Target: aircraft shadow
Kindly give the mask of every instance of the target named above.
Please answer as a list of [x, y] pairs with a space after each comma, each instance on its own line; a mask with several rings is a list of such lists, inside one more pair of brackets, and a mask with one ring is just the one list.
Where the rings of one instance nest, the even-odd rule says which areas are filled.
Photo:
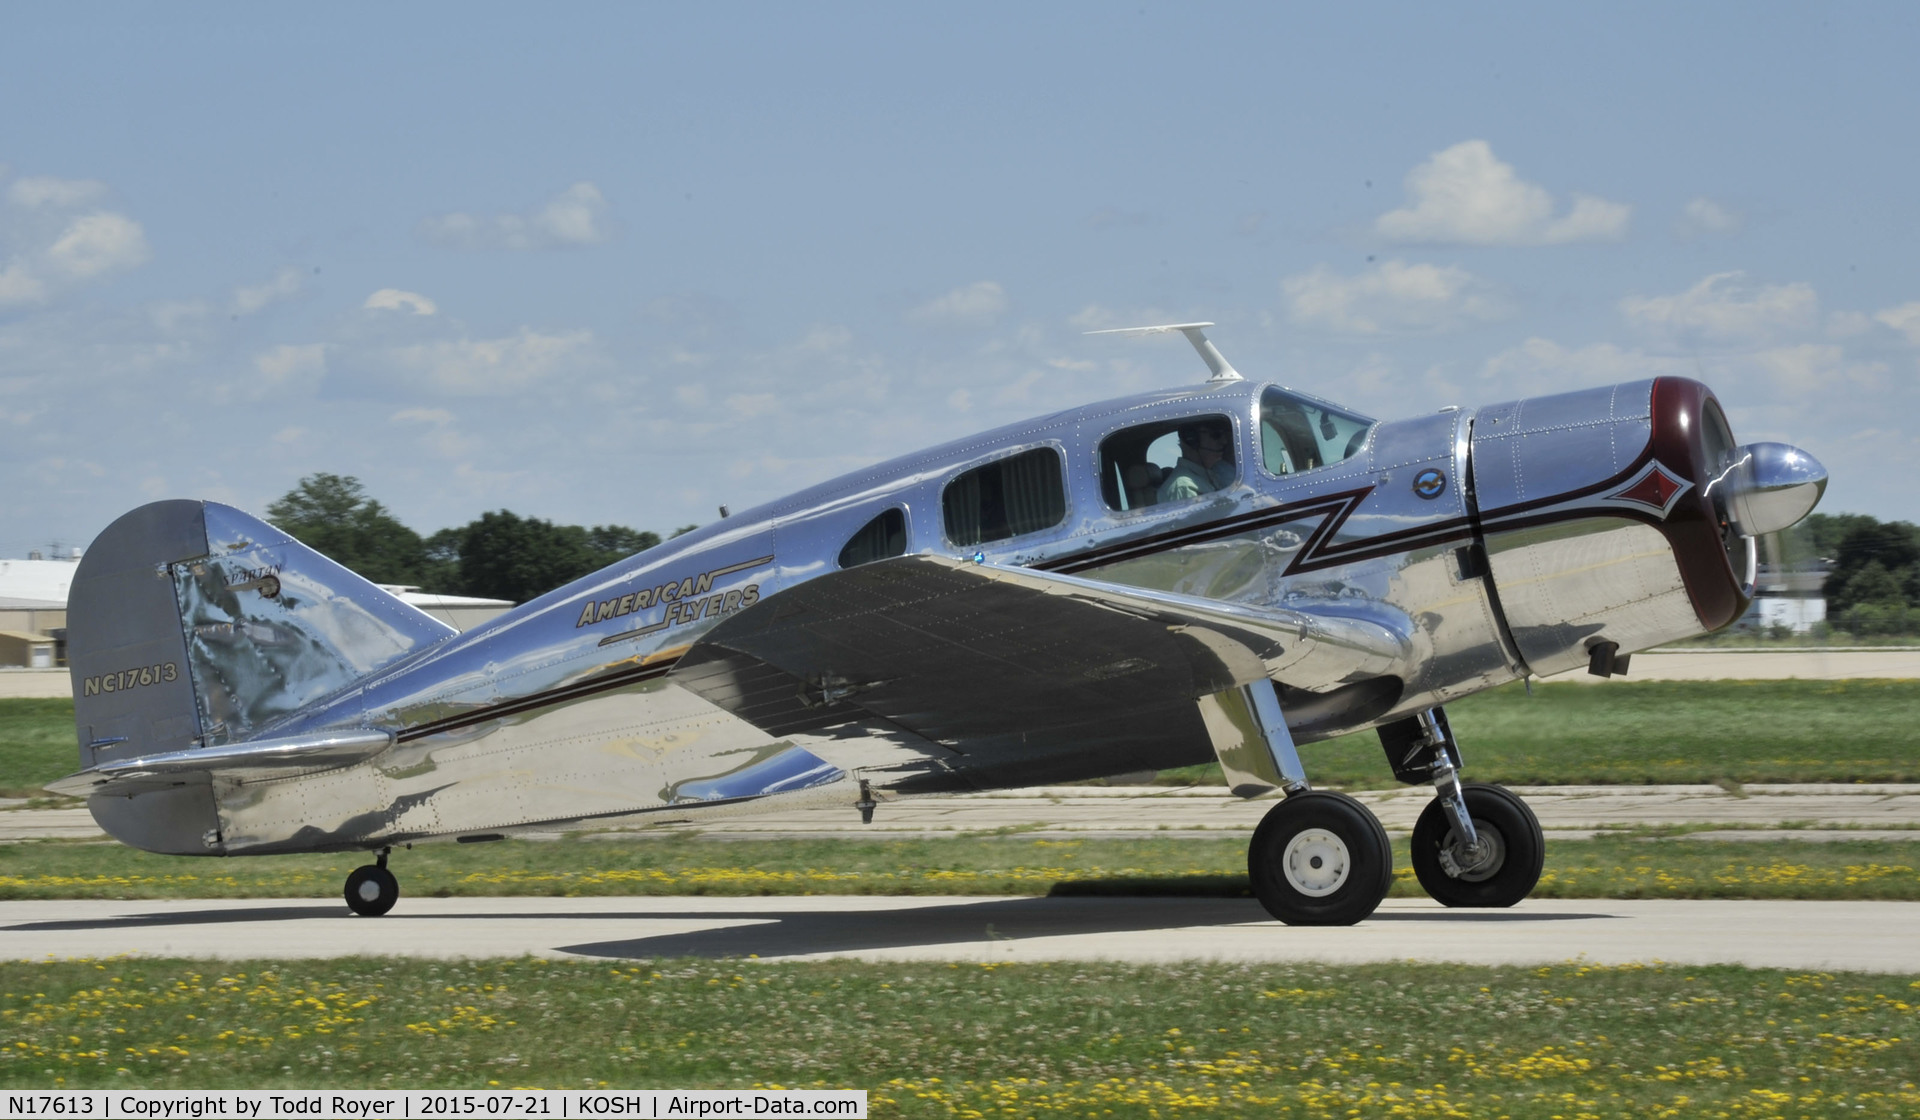
[[[766, 915], [773, 920], [719, 929], [679, 932], [614, 941], [559, 946], [560, 951], [586, 956], [621, 958], [690, 956], [714, 958], [824, 954], [1109, 933], [1177, 932], [1196, 927], [1256, 924], [1273, 921], [1256, 901], [1231, 899], [1037, 898], [882, 911], [815, 911]], [[1605, 914], [1448, 913], [1436, 914], [1376, 914], [1368, 921], [1555, 921], [1615, 917]], [[703, 916], [740, 918], [747, 915], [732, 912]], [[671, 916], [692, 919], [692, 913]]]
[[737, 912], [667, 915], [654, 914], [649, 917], [771, 918], [748, 925], [557, 947], [562, 951], [587, 956], [623, 958], [688, 956], [717, 958], [837, 953], [1106, 933], [1168, 931], [1199, 926], [1225, 926], [1270, 920], [1257, 902], [1246, 900], [1133, 899], [1116, 898], [1055, 899], [1037, 898], [871, 911], [824, 910], [750, 915]]
[[0, 932], [44, 932], [97, 930], [299, 920], [351, 916], [343, 904], [335, 906], [288, 906], [121, 915], [91, 920], [53, 920], [22, 923], [0, 927]]
[[[483, 913], [408, 913], [403, 909], [379, 921], [386, 925], [454, 921], [570, 923], [585, 920], [651, 922], [742, 922], [746, 924], [559, 946], [558, 951], [602, 958], [704, 957], [729, 958], [825, 954], [1114, 933], [1164, 933], [1173, 938], [1181, 929], [1269, 923], [1273, 920], [1251, 899], [1102, 897], [1056, 898], [1043, 897], [879, 910], [754, 911], [692, 907], [671, 910], [623, 909], [616, 904], [603, 910], [544, 913], [535, 910]], [[97, 919], [35, 921], [0, 927], [0, 932], [59, 932], [330, 919], [361, 922], [342, 905], [301, 905], [126, 914]], [[1447, 910], [1436, 912], [1381, 912], [1367, 922], [1503, 923], [1573, 921], [1619, 917], [1604, 913], [1542, 913]], [[1285, 937], [1285, 930], [1276, 925], [1274, 936]]]

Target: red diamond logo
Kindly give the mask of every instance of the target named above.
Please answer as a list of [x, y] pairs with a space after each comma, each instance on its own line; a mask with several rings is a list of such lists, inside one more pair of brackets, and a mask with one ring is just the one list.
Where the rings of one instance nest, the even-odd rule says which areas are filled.
[[1658, 511], [1664, 512], [1672, 498], [1684, 488], [1683, 484], [1668, 476], [1657, 464], [1653, 469], [1627, 488], [1612, 495], [1611, 498], [1644, 505]]

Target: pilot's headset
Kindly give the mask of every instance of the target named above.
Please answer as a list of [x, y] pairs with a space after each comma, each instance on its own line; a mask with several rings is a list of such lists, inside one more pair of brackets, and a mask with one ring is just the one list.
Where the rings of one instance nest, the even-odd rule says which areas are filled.
[[1184, 425], [1177, 429], [1177, 436], [1185, 454], [1189, 451], [1197, 453], [1200, 449], [1200, 440], [1203, 434], [1210, 432], [1214, 434], [1222, 446], [1220, 451], [1223, 461], [1231, 462], [1234, 458], [1232, 445], [1231, 428], [1225, 421], [1211, 421]]

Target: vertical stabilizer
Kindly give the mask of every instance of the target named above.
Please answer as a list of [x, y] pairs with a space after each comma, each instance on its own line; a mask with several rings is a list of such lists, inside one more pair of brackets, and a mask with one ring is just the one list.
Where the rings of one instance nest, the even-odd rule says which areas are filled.
[[201, 502], [167, 501], [146, 505], [119, 518], [100, 535], [81, 561], [69, 591], [68, 653], [82, 768], [135, 755], [183, 749], [197, 744], [200, 731], [185, 642], [168, 567], [175, 561], [204, 556], [207, 550]]
[[81, 764], [85, 769], [110, 761], [250, 739], [283, 717], [455, 632], [271, 526], [231, 507], [209, 502], [169, 501], [145, 506], [118, 519], [86, 551], [69, 599], [69, 651]]

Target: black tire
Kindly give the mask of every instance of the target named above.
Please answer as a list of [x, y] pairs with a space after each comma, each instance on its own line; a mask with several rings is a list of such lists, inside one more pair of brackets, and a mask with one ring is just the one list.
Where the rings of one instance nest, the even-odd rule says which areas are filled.
[[1506, 908], [1526, 898], [1538, 883], [1544, 864], [1544, 837], [1536, 816], [1523, 800], [1502, 786], [1466, 783], [1462, 791], [1477, 834], [1496, 848], [1487, 864], [1454, 878], [1442, 866], [1440, 855], [1459, 840], [1453, 819], [1437, 798], [1428, 804], [1417, 820], [1411, 836], [1411, 859], [1417, 879], [1430, 896], [1447, 907]]
[[1353, 925], [1372, 915], [1387, 892], [1392, 878], [1392, 856], [1387, 834], [1375, 816], [1355, 799], [1339, 793], [1312, 791], [1289, 796], [1269, 811], [1254, 833], [1248, 849], [1249, 874], [1256, 897], [1272, 916], [1289, 925]]
[[353, 870], [347, 877], [343, 893], [346, 903], [357, 914], [368, 917], [382, 916], [389, 912], [397, 902], [399, 895], [398, 879], [387, 869], [374, 865], [366, 865]]

